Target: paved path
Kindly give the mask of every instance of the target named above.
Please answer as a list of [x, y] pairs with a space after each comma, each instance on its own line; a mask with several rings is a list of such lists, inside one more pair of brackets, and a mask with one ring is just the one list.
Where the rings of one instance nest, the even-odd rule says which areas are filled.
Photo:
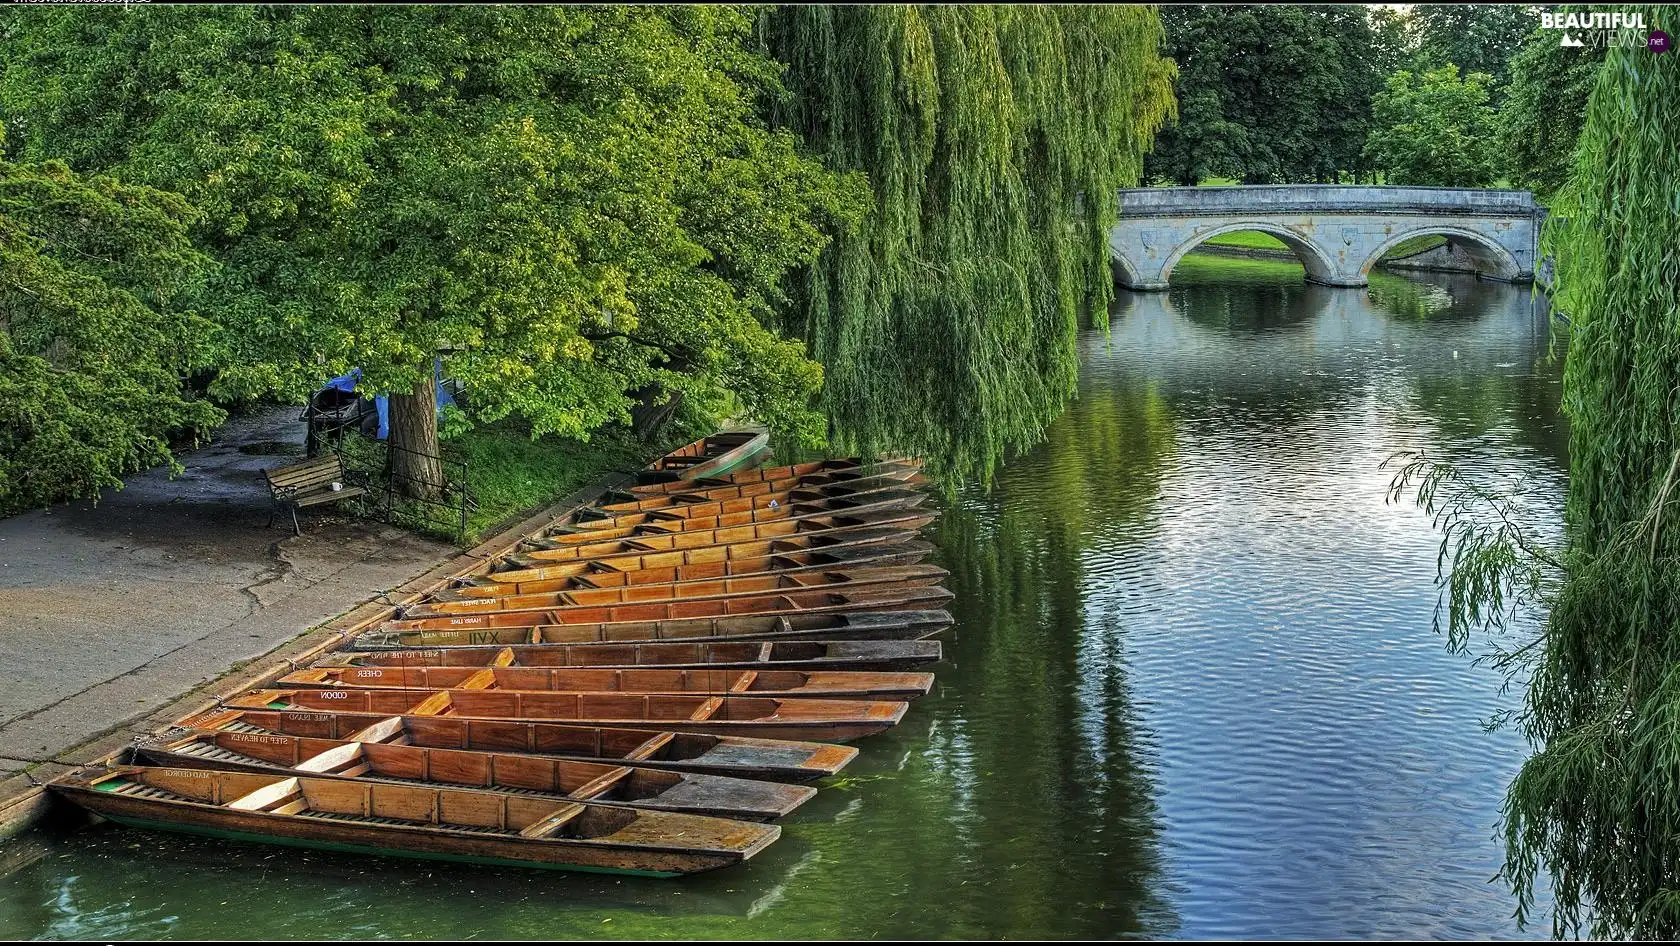
[[[295, 408], [283, 408], [232, 421], [210, 446], [181, 457], [187, 471], [171, 480], [164, 468], [131, 478], [123, 490], [107, 490], [97, 504], [81, 501], [0, 521], [0, 649], [8, 668], [0, 696], [0, 780], [33, 762], [45, 761], [165, 704], [194, 687], [431, 568], [456, 550], [379, 524], [357, 522], [318, 507], [303, 514], [304, 536], [293, 537], [288, 523], [265, 529], [270, 504], [259, 471], [301, 458], [303, 429]], [[281, 452], [244, 452], [265, 443]]]

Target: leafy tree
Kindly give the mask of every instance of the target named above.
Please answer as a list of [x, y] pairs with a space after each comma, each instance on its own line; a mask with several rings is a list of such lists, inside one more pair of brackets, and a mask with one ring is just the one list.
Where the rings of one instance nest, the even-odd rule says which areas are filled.
[[1157, 56], [1160, 28], [1152, 9], [1068, 6], [797, 6], [768, 11], [763, 26], [769, 50], [788, 67], [789, 99], [776, 111], [779, 123], [800, 133], [834, 167], [868, 173], [876, 203], [862, 225], [842, 231], [810, 272], [789, 315], [826, 367], [824, 398], [836, 445], [849, 450], [892, 450], [924, 454], [935, 473], [987, 479], [1003, 453], [1035, 444], [1074, 393], [1077, 370], [1075, 340], [1082, 308], [1100, 322], [1112, 293], [1107, 234], [1117, 210], [1114, 192], [1137, 182], [1142, 154], [1170, 106], [1171, 65]]
[[1512, 59], [1537, 24], [1533, 9], [1525, 4], [1418, 4], [1411, 8], [1409, 18], [1416, 34], [1420, 60], [1415, 71], [1430, 71], [1446, 64], [1457, 65], [1461, 74], [1484, 73], [1490, 76], [1490, 95], [1496, 104], [1502, 97]]
[[1386, 77], [1402, 70], [1415, 68], [1418, 51], [1418, 37], [1414, 31], [1412, 22], [1405, 12], [1392, 6], [1368, 7], [1373, 38], [1372, 51], [1372, 65], [1380, 83]]
[[1561, 47], [1557, 31], [1535, 30], [1512, 61], [1509, 85], [1499, 113], [1499, 146], [1514, 185], [1532, 190], [1547, 201], [1564, 185], [1573, 167], [1576, 143], [1584, 124], [1587, 102], [1606, 54], [1606, 46]]
[[227, 265], [211, 286], [233, 353], [213, 389], [224, 396], [300, 395], [330, 374], [360, 366], [367, 389], [390, 392], [397, 472], [424, 494], [439, 482], [431, 361], [443, 349], [480, 420], [521, 414], [534, 430], [582, 437], [606, 422], [627, 420], [637, 390], [735, 390], [747, 411], [808, 441], [821, 431], [809, 401], [822, 376], [799, 343], [780, 339], [763, 325], [783, 296], [783, 273], [815, 258], [830, 229], [861, 204], [861, 181], [842, 181], [798, 153], [792, 135], [766, 130], [756, 116], [776, 87], [774, 64], [750, 50], [752, 18], [738, 8], [350, 6], [119, 10], [26, 10], [12, 16], [2, 100], [31, 151], [181, 192], [205, 211], [194, 236]]
[[1146, 177], [1191, 187], [1210, 177], [1242, 178], [1252, 149], [1248, 127], [1226, 116], [1231, 97], [1223, 81], [1230, 34], [1221, 28], [1228, 25], [1220, 8], [1166, 6], [1159, 13], [1166, 33], [1162, 53], [1174, 59], [1178, 68], [1174, 87], [1178, 105], [1176, 116], [1161, 130], [1144, 162]]
[[181, 197], [96, 176], [80, 177], [62, 163], [22, 164], [0, 159], [0, 516], [122, 484], [118, 476], [170, 460], [171, 438], [202, 434], [224, 418], [221, 411], [183, 389], [182, 377], [216, 360], [214, 327], [188, 307], [209, 263], [192, 249], [187, 234], [194, 213]]
[[1391, 183], [1430, 186], [1461, 187], [1487, 186], [1495, 175], [1493, 144], [1496, 127], [1495, 113], [1488, 105], [1488, 76], [1476, 72], [1461, 78], [1457, 66], [1449, 65], [1419, 75], [1404, 70], [1388, 78], [1385, 89], [1373, 99], [1373, 129], [1365, 145], [1365, 154], [1374, 166], [1382, 169]]
[[1164, 51], [1178, 63], [1179, 118], [1159, 135], [1154, 150], [1146, 159], [1147, 177], [1189, 185], [1209, 176], [1232, 176], [1250, 184], [1333, 180], [1339, 171], [1358, 171], [1363, 164], [1359, 148], [1368, 128], [1370, 99], [1380, 86], [1375, 35], [1367, 9], [1353, 4], [1312, 7], [1256, 6], [1168, 6], [1161, 11], [1167, 39]]

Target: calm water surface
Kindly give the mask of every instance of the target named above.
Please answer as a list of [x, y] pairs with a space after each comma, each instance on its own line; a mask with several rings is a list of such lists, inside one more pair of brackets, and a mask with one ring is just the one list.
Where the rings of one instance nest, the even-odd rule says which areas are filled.
[[0, 847], [0, 859], [26, 865], [0, 880], [0, 936], [113, 938], [1092, 937], [1515, 937], [1511, 897], [1492, 877], [1502, 858], [1494, 833], [1502, 790], [1525, 754], [1518, 737], [1483, 731], [1481, 720], [1515, 703], [1494, 672], [1448, 654], [1431, 628], [1438, 535], [1420, 510], [1383, 501], [1390, 474], [1378, 468], [1395, 450], [1429, 449], [1487, 480], [1530, 472], [1546, 487], [1533, 524], [1555, 530], [1565, 480], [1558, 366], [1547, 360], [1548, 329], [1525, 290], [1458, 277], [1377, 280], [1370, 291], [1308, 287], [1296, 267], [1190, 257], [1174, 275], [1174, 291], [1120, 299], [1111, 333], [1086, 333], [1081, 395], [1040, 448], [1007, 464], [992, 494], [962, 494], [935, 530], [959, 620], [936, 691], [791, 820], [781, 841], [743, 868], [677, 882], [419, 865], [204, 841], [111, 827]]

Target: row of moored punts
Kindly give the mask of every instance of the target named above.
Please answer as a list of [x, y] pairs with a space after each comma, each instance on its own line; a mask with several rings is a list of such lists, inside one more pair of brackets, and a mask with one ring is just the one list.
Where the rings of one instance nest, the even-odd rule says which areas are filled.
[[483, 576], [461, 579], [264, 688], [239, 695], [106, 763], [62, 776], [52, 788], [98, 814], [120, 823], [262, 842], [482, 863], [675, 876], [740, 864], [780, 836], [774, 823], [817, 793], [809, 783], [839, 773], [858, 753], [845, 744], [889, 729], [934, 682], [924, 668], [942, 657], [937, 635], [950, 625], [943, 570], [923, 561], [933, 547], [916, 536], [932, 519], [918, 462], [833, 460], [767, 468], [764, 433], [733, 433], [704, 438], [654, 462], [630, 486], [531, 535]]

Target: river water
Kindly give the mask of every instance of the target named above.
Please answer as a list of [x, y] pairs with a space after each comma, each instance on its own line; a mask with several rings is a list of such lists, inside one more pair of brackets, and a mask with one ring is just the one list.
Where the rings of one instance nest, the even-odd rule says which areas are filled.
[[211, 842], [108, 826], [0, 847], [0, 859], [25, 865], [0, 880], [0, 936], [63, 938], [570, 938], [1293, 937], [1472, 938], [1517, 936], [1509, 892], [1493, 878], [1503, 855], [1495, 834], [1502, 791], [1526, 753], [1519, 737], [1480, 724], [1518, 701], [1494, 671], [1448, 653], [1431, 626], [1438, 533], [1414, 505], [1385, 503], [1392, 453], [1423, 448], [1487, 483], [1527, 473], [1539, 484], [1532, 527], [1555, 532], [1564, 488], [1564, 427], [1558, 416], [1560, 365], [1548, 357], [1548, 323], [1525, 289], [1454, 276], [1378, 277], [1369, 291], [1307, 286], [1297, 266], [1190, 256], [1177, 269], [1173, 291], [1119, 299], [1110, 333], [1084, 333], [1081, 394], [1039, 448], [1006, 464], [992, 493], [962, 493], [934, 530], [959, 617], [935, 691], [786, 824], [784, 838], [745, 867], [677, 882], [440, 866]]

